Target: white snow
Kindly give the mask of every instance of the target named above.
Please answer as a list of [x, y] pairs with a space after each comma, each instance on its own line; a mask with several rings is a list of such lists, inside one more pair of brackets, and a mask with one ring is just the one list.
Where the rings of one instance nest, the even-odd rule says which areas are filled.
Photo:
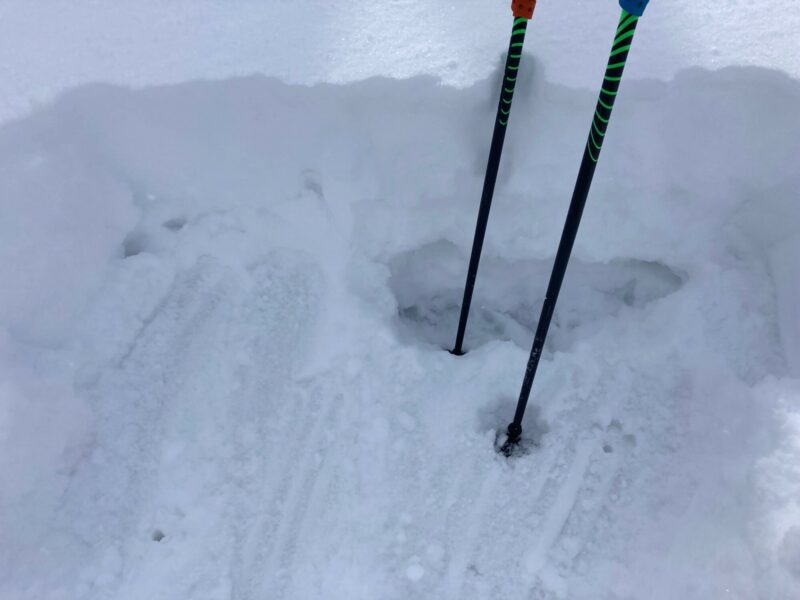
[[[451, 85], [467, 86], [491, 73], [506, 48], [511, 25], [510, 0], [470, 0], [425, 2], [418, 0], [367, 1], [353, 0], [335, 2], [279, 0], [134, 0], [109, 2], [101, 0], [4, 0], [0, 5], [0, 71], [0, 119], [25, 114], [69, 86], [100, 81], [139, 86], [262, 73], [295, 83], [348, 82], [374, 76], [406, 77], [430, 74]], [[761, 66], [780, 70], [800, 78], [800, 13], [794, 0], [771, 1], [768, 5], [752, 1], [698, 2], [694, 0], [652, 0], [639, 30], [648, 40], [638, 45], [628, 64], [626, 78], [670, 78], [687, 67]], [[615, 1], [540, 0], [525, 44], [541, 59], [550, 81], [594, 89], [606, 62], [610, 34], [618, 16]]]
[[[0, 130], [0, 599], [445, 599], [514, 597], [579, 600], [751, 598], [789, 600], [800, 597], [800, 202], [800, 65], [792, 51], [797, 11], [768, 11], [749, 5], [717, 11], [654, 1], [642, 23], [603, 152], [524, 426], [531, 452], [508, 461], [493, 450], [495, 437], [509, 422], [588, 127], [615, 11], [542, 2], [519, 80], [467, 338], [469, 353], [459, 359], [442, 350], [453, 338], [496, 101], [496, 64], [508, 23], [506, 6], [400, 3], [344, 6], [177, 1], [158, 12], [156, 3], [4, 3], [2, 46], [15, 48], [2, 116], [20, 115], [42, 100], [50, 102]], [[49, 101], [61, 88], [95, 79], [142, 86], [83, 85]], [[736, 65], [717, 71], [682, 67]]]

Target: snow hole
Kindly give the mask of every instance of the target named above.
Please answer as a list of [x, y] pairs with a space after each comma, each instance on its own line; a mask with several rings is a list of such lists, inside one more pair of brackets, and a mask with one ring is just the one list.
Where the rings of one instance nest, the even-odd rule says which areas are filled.
[[[671, 268], [661, 263], [630, 258], [606, 263], [571, 260], [548, 337], [548, 349], [560, 351], [569, 349], [575, 341], [585, 338], [624, 311], [641, 308], [676, 291], [682, 286], [683, 278]], [[397, 300], [400, 334], [407, 341], [420, 341], [445, 348], [452, 346], [458, 323], [468, 259], [453, 243], [440, 241], [396, 256], [390, 263], [390, 286]], [[472, 303], [465, 344], [466, 349], [475, 348], [493, 340], [511, 341], [526, 349], [531, 343], [552, 266], [552, 260], [514, 260], [485, 256], [481, 262]]]

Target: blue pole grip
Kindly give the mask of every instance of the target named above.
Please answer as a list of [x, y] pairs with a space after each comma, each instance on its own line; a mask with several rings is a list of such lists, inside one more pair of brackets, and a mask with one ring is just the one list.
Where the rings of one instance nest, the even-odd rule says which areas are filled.
[[638, 17], [642, 16], [649, 1], [650, 0], [619, 0], [620, 7], [630, 14]]

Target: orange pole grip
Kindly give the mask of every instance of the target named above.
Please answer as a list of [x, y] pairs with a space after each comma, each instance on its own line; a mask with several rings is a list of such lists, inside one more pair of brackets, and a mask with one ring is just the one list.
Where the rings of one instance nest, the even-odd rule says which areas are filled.
[[536, 5], [536, 0], [512, 0], [512, 10], [514, 17], [519, 18], [531, 19]]

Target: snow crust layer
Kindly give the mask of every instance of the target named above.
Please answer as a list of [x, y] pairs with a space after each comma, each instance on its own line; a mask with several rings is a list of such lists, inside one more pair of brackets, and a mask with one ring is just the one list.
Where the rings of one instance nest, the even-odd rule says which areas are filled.
[[90, 85], [68, 93], [51, 106], [0, 131], [0, 598], [307, 599], [500, 598], [629, 599], [800, 598], [800, 340], [799, 231], [800, 82], [756, 67], [683, 71], [670, 83], [626, 82], [617, 104], [524, 429], [533, 450], [509, 462], [493, 451], [494, 438], [510, 418], [593, 107], [592, 94], [544, 81], [538, 64], [527, 56], [513, 113], [463, 358], [442, 351], [454, 332], [493, 116], [497, 78], [458, 90], [424, 78], [303, 87], [255, 77], [142, 89]]

